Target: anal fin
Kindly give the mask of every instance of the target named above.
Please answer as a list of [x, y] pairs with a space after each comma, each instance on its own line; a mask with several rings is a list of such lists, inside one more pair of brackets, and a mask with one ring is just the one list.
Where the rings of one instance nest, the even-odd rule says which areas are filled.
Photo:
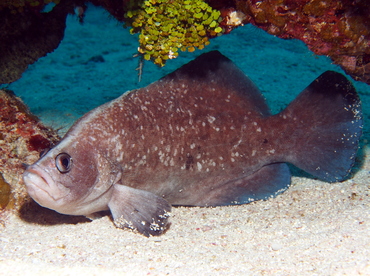
[[132, 188], [127, 186], [116, 184], [110, 201], [108, 204], [114, 220], [114, 224], [119, 228], [128, 228], [134, 231], [136, 231], [148, 237], [160, 235], [165, 231], [168, 226], [168, 219], [170, 215], [171, 207], [169, 203], [164, 199], [152, 193], [145, 191]]

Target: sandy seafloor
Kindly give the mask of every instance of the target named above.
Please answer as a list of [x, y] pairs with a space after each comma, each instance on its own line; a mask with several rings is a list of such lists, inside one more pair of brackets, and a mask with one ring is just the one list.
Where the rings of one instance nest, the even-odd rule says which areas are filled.
[[[147, 238], [141, 235], [115, 228], [108, 216], [91, 222], [71, 223], [56, 216], [54, 223], [34, 223], [54, 214], [42, 211], [27, 221], [11, 215], [0, 228], [0, 275], [370, 275], [370, 165], [369, 152], [365, 146], [369, 138], [369, 131], [366, 124], [369, 120], [370, 87], [361, 83], [355, 83], [363, 102], [365, 125], [362, 146], [353, 178], [343, 182], [330, 184], [296, 173], [292, 179], [292, 185], [285, 193], [267, 201], [261, 201], [246, 205], [211, 208], [199, 208], [181, 207], [173, 209], [170, 228], [163, 236]], [[21, 97], [44, 122], [64, 132], [72, 122], [87, 111], [129, 90], [149, 84], [199, 55], [201, 51], [181, 54], [180, 58], [170, 61], [162, 70], [146, 61], [142, 82], [138, 83], [135, 69], [138, 61], [132, 57], [137, 47], [136, 38], [101, 9], [90, 7], [84, 24], [80, 25], [75, 17], [69, 16], [65, 38], [57, 50], [30, 67], [22, 79], [7, 87]], [[213, 41], [204, 51], [217, 49], [234, 61], [260, 88], [274, 113], [282, 109], [315, 78], [326, 70], [342, 71], [327, 58], [314, 56], [300, 41], [285, 41], [266, 34], [260, 30], [247, 25]]]

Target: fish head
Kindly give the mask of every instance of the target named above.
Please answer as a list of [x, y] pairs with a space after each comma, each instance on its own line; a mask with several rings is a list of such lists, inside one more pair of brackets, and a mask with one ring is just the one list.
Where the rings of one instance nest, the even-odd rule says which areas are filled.
[[99, 211], [108, 210], [108, 203], [111, 193], [111, 186], [118, 183], [121, 179], [121, 171], [104, 156], [91, 150], [81, 150], [81, 148], [75, 148], [69, 149], [56, 146], [39, 159], [37, 162], [27, 167], [23, 177], [29, 195], [40, 205], [64, 214], [75, 215], [89, 215]]

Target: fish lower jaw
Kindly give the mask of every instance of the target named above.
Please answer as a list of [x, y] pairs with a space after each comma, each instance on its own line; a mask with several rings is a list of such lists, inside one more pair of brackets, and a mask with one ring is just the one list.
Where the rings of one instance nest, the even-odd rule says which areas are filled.
[[60, 206], [62, 203], [64, 198], [69, 194], [70, 190], [64, 186], [62, 187], [57, 186], [55, 183], [47, 183], [44, 178], [37, 173], [31, 172], [26, 171], [23, 177], [27, 190], [28, 194], [37, 202], [41, 205], [48, 208], [55, 209], [56, 206]]

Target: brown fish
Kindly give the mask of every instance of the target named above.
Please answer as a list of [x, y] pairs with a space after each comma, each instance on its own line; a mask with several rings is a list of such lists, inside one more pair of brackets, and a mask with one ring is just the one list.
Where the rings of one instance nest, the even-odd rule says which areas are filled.
[[128, 227], [146, 235], [159, 235], [165, 230], [171, 205], [208, 206], [240, 204], [275, 196], [289, 187], [291, 176], [286, 161], [317, 177], [330, 182], [342, 180], [349, 173], [354, 161], [362, 129], [362, 118], [360, 101], [351, 83], [342, 74], [327, 71], [310, 84], [283, 112], [272, 116], [259, 90], [232, 62], [215, 50], [202, 55], [174, 72], [142, 89], [134, 90], [89, 112], [76, 122], [60, 142], [25, 171], [24, 180], [31, 197], [41, 205], [65, 214], [89, 216], [96, 212], [110, 209], [116, 225], [121, 228]]

